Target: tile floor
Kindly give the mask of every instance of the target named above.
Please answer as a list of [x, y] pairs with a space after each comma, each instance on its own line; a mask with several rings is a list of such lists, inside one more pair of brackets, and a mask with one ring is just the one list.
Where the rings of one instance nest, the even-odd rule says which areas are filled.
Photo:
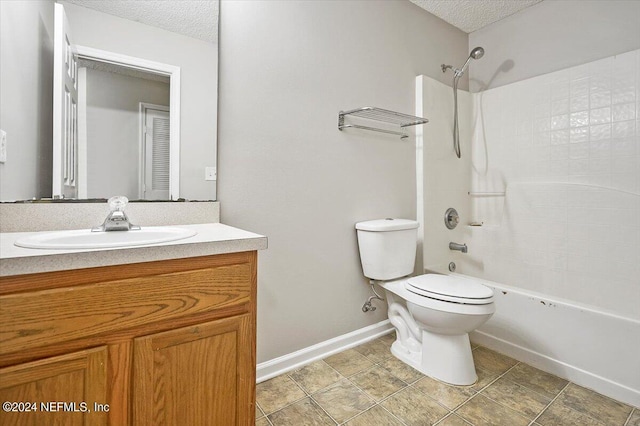
[[449, 386], [425, 376], [396, 359], [389, 351], [396, 334], [390, 334], [259, 384], [257, 390], [256, 426], [347, 425], [351, 426], [422, 425], [461, 426], [476, 425], [535, 426], [558, 425], [599, 425], [640, 426], [640, 409], [616, 401], [483, 347], [474, 347], [473, 353], [479, 379], [475, 385], [467, 387]]

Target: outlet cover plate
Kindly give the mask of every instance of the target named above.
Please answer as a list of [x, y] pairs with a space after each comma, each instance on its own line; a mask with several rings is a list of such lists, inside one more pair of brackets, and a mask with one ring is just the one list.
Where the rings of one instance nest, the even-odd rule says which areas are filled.
[[217, 168], [215, 167], [205, 167], [205, 180], [208, 181], [213, 181], [217, 180]]

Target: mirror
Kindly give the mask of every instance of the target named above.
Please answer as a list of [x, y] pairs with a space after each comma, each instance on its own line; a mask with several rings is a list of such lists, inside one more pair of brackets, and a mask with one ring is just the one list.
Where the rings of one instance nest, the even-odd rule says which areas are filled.
[[[79, 56], [77, 75], [87, 82], [80, 103], [85, 107], [86, 117], [76, 117], [78, 143], [60, 154], [62, 164], [70, 158], [75, 166], [65, 172], [54, 169], [53, 129], [54, 125], [54, 0], [0, 2], [0, 129], [6, 133], [6, 161], [0, 153], [0, 201], [47, 199], [53, 195], [53, 176], [73, 177], [75, 186], [70, 198], [107, 198], [113, 195], [126, 195], [131, 199], [167, 199], [216, 200], [217, 130], [217, 75], [218, 71], [217, 34], [218, 0], [154, 1], [107, 1], [75, 0], [59, 1], [64, 7], [75, 49]], [[167, 132], [177, 131], [177, 137], [171, 136], [169, 144], [179, 142], [179, 148], [164, 156], [174, 160], [169, 168], [173, 181], [178, 182], [174, 190], [144, 191], [154, 178], [149, 171], [154, 163], [141, 146], [144, 115], [170, 121]], [[131, 96], [133, 89], [142, 93], [134, 100], [125, 101], [118, 91]], [[127, 122], [109, 122], [107, 118], [128, 115]], [[177, 100], [177, 114], [163, 112]], [[169, 68], [160, 71], [144, 64], [159, 64]], [[106, 85], [116, 80], [125, 85], [120, 89]], [[119, 58], [135, 60], [135, 66], [124, 65]], [[157, 183], [169, 178], [167, 174], [156, 173]], [[107, 59], [96, 58], [97, 52], [107, 54]], [[125, 141], [125, 129], [134, 139]], [[143, 92], [142, 86], [151, 86], [150, 92]], [[177, 77], [166, 70], [178, 70]]]

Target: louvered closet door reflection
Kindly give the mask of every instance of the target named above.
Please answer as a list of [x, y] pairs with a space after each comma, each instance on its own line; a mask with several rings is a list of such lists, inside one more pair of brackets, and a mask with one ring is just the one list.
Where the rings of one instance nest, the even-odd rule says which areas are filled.
[[145, 156], [144, 191], [144, 198], [150, 200], [166, 200], [170, 198], [169, 188], [170, 182], [170, 125], [169, 112], [165, 111], [150, 109], [146, 109]]

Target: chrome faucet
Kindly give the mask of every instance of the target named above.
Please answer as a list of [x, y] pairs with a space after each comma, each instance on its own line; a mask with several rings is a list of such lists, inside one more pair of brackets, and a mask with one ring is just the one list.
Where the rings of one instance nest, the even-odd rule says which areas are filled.
[[450, 250], [459, 251], [463, 253], [467, 253], [468, 249], [466, 244], [459, 244], [454, 242], [450, 242], [449, 244], [449, 248]]
[[92, 228], [92, 232], [120, 231], [139, 230], [140, 226], [131, 224], [127, 216], [124, 211], [124, 209], [128, 202], [127, 196], [113, 196], [108, 201], [110, 212], [101, 226]]

